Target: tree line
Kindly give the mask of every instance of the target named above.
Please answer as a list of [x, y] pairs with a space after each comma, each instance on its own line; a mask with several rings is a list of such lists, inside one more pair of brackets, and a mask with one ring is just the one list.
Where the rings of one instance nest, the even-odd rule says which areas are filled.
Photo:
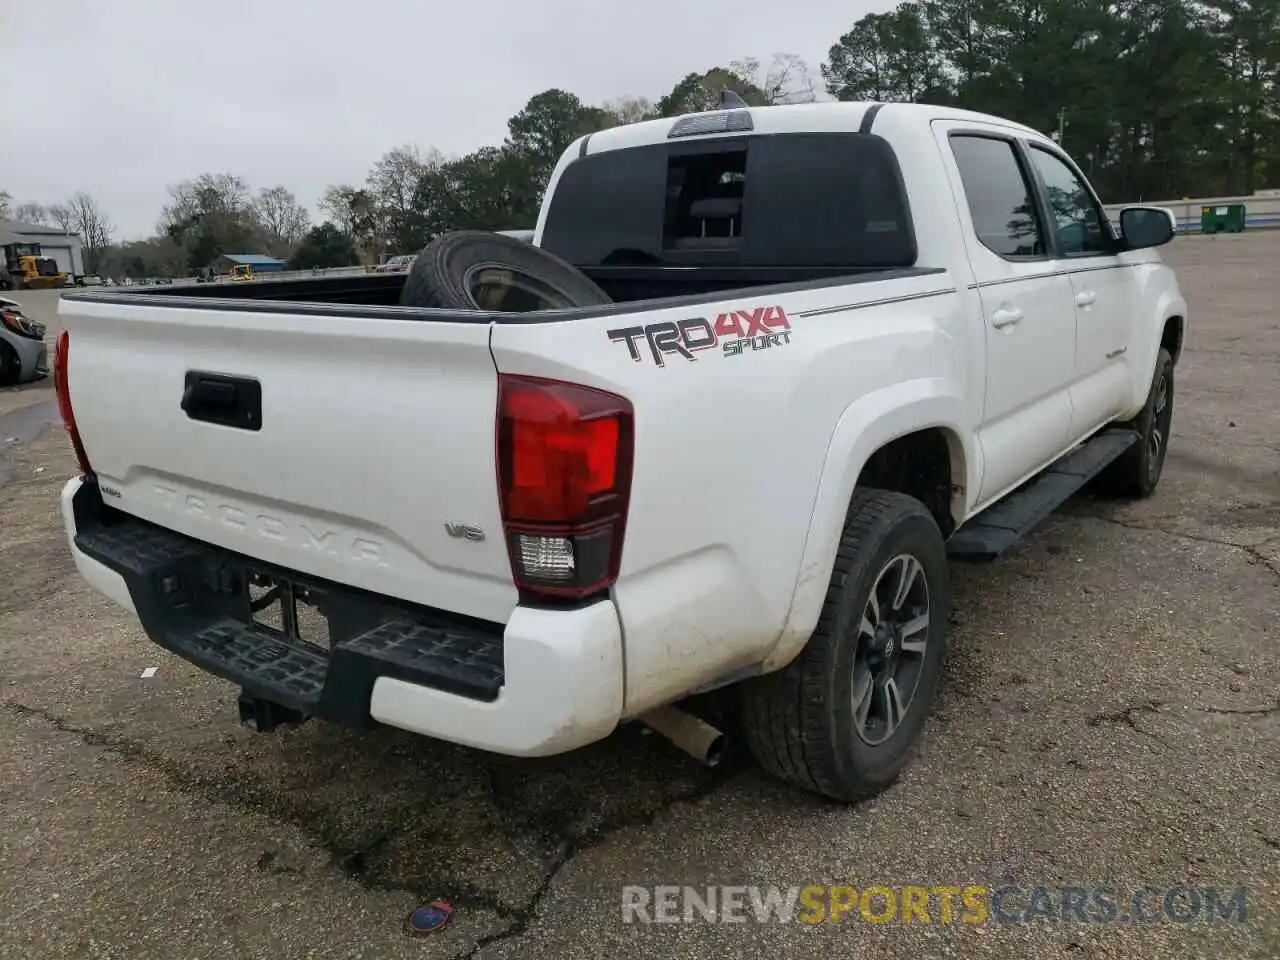
[[115, 228], [98, 203], [89, 193], [77, 192], [65, 203], [43, 204], [31, 202], [14, 203], [11, 193], [0, 189], [0, 218], [49, 227], [80, 235], [85, 273], [124, 277], [178, 277], [198, 272], [224, 253], [264, 252], [288, 258], [313, 225], [309, 212], [286, 187], [276, 186], [252, 192], [243, 179], [232, 174], [206, 174], [168, 187], [170, 202], [164, 207], [154, 236], [143, 240], [114, 242]]
[[1008, 117], [1049, 133], [1061, 130], [1063, 146], [1080, 162], [1106, 203], [1245, 194], [1280, 181], [1280, 0], [920, 0], [860, 19], [832, 48], [821, 70], [829, 92], [839, 99], [909, 100], [955, 105]]
[[837, 100], [911, 101], [950, 105], [1000, 115], [1056, 135], [1083, 167], [1106, 202], [1171, 199], [1183, 196], [1245, 195], [1280, 182], [1280, 0], [910, 0], [887, 12], [864, 16], [831, 46], [815, 77], [801, 57], [779, 53], [766, 64], [750, 58], [688, 74], [657, 100], [630, 97], [595, 106], [560, 88], [537, 93], [508, 122], [504, 141], [457, 158], [407, 144], [383, 154], [362, 183], [331, 185], [319, 200], [320, 226], [283, 186], [254, 193], [232, 174], [208, 174], [172, 187], [155, 238], [101, 250], [108, 263], [119, 257], [132, 275], [173, 275], [206, 267], [219, 253], [263, 251], [289, 257], [295, 268], [336, 265], [418, 250], [435, 235], [461, 227], [492, 229], [533, 227], [548, 176], [565, 147], [583, 134], [620, 124], [714, 108], [721, 90], [730, 89], [752, 106], [817, 100], [820, 88]]

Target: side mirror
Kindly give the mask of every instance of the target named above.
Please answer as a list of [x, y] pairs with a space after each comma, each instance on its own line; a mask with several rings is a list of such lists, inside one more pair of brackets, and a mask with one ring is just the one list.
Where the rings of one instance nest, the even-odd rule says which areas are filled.
[[1176, 221], [1172, 212], [1162, 207], [1135, 206], [1123, 208], [1120, 213], [1120, 236], [1128, 249], [1140, 249], [1160, 246], [1172, 240], [1176, 233]]

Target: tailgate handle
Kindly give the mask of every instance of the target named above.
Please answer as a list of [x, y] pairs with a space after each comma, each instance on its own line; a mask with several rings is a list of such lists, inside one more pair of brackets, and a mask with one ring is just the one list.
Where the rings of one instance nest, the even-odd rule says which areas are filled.
[[187, 371], [180, 407], [190, 419], [212, 424], [253, 431], [261, 430], [261, 384], [255, 379], [195, 371]]

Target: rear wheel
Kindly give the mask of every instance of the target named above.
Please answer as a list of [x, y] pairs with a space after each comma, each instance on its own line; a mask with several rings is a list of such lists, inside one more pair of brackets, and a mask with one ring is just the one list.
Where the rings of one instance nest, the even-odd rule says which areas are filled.
[[1139, 415], [1124, 425], [1139, 435], [1139, 441], [1106, 468], [1098, 479], [1098, 487], [1102, 492], [1121, 497], [1144, 498], [1153, 495], [1161, 477], [1170, 439], [1174, 398], [1174, 364], [1170, 352], [1162, 347], [1159, 351], [1147, 402]]
[[744, 730], [749, 747], [762, 766], [774, 775], [809, 790], [839, 800], [854, 801], [873, 796], [893, 783], [907, 762], [934, 699], [941, 671], [950, 598], [949, 570], [943, 537], [931, 513], [917, 500], [891, 491], [861, 490], [855, 493], [845, 524], [827, 597], [818, 625], [800, 655], [783, 670], [751, 680], [742, 686]]
[[21, 376], [21, 362], [15, 350], [6, 342], [0, 339], [0, 386], [8, 386], [18, 383]]

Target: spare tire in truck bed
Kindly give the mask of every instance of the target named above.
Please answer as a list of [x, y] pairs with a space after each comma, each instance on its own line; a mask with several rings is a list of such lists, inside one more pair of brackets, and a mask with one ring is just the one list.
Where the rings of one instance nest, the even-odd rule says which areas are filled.
[[612, 302], [608, 295], [574, 267], [559, 258], [523, 240], [484, 231], [458, 231], [442, 235], [423, 248], [410, 269], [400, 296], [401, 306], [474, 309], [515, 312], [604, 305]]

